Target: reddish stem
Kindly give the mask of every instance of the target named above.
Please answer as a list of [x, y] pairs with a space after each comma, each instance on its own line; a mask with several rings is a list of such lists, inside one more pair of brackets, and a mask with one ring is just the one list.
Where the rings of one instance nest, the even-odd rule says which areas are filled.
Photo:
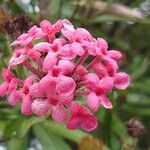
[[96, 56], [86, 67], [87, 70], [90, 70], [94, 64], [98, 61], [99, 61], [100, 57], [101, 56]]
[[84, 63], [85, 59], [86, 60], [88, 56], [88, 52], [86, 50], [85, 52], [79, 59], [76, 65], [76, 67]]
[[30, 71], [41, 79], [43, 76], [40, 72], [37, 71], [36, 68], [31, 65], [28, 60], [25, 60], [23, 63], [24, 66], [30, 70]]

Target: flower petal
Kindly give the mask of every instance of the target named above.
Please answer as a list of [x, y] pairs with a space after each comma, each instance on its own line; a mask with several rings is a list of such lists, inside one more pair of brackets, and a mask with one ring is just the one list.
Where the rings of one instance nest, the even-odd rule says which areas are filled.
[[47, 56], [45, 58], [43, 64], [43, 68], [41, 69], [45, 72], [47, 72], [52, 69], [52, 67], [56, 64], [57, 60], [57, 54], [52, 52], [48, 52]]
[[12, 105], [16, 105], [18, 103], [20, 99], [21, 98], [19, 93], [15, 90], [11, 91], [10, 95], [8, 97], [8, 103]]
[[35, 98], [44, 98], [45, 96], [45, 94], [42, 88], [41, 87], [40, 83], [35, 83], [29, 88], [30, 94], [31, 96]]
[[53, 106], [52, 109], [52, 117], [55, 122], [61, 122], [65, 121], [66, 117], [66, 113], [63, 106]]
[[98, 85], [101, 90], [103, 94], [107, 93], [111, 91], [114, 85], [114, 79], [111, 77], [105, 76], [107, 77], [105, 77], [100, 80]]
[[22, 101], [21, 110], [22, 114], [27, 115], [31, 115], [32, 113], [31, 107], [32, 101], [31, 97], [29, 96], [24, 96]]
[[45, 92], [48, 98], [49, 97], [52, 95], [55, 95], [56, 91], [57, 78], [53, 77], [48, 73], [47, 75], [40, 80], [40, 85], [41, 91], [42, 89], [44, 93]]
[[119, 51], [113, 50], [109, 50], [108, 52], [108, 56], [117, 61], [118, 60], [122, 57], [122, 55]]
[[90, 74], [85, 75], [84, 79], [85, 85], [86, 87], [92, 90], [94, 90], [97, 85], [98, 85], [99, 79], [97, 75], [93, 73], [88, 73]]
[[119, 72], [121, 73], [117, 73], [115, 76], [115, 87], [119, 89], [124, 89], [128, 87], [130, 83], [130, 76], [127, 74], [123, 72]]
[[71, 51], [71, 49], [70, 44], [68, 44], [64, 45], [61, 49], [60, 53], [60, 57], [63, 59], [71, 60], [75, 58], [76, 56], [76, 54]]
[[97, 129], [98, 123], [96, 117], [92, 114], [91, 113], [89, 114], [84, 116], [80, 121], [81, 126], [84, 130], [89, 132], [95, 129], [96, 127]]
[[107, 52], [108, 46], [107, 42], [103, 39], [102, 38], [98, 38], [97, 41], [98, 43], [97, 44], [98, 46], [101, 50], [103, 54], [106, 54]]
[[74, 61], [64, 60], [60, 60], [58, 63], [58, 68], [60, 68], [62, 74], [64, 75], [68, 75], [72, 73], [74, 71], [75, 65], [73, 62]]
[[111, 102], [109, 100], [105, 95], [101, 95], [103, 96], [99, 96], [99, 100], [101, 105], [102, 105], [106, 108], [108, 109], [112, 109], [112, 107], [113, 107]]
[[99, 107], [99, 99], [95, 93], [91, 92], [87, 97], [87, 103], [90, 108], [95, 111], [97, 111]]
[[52, 25], [48, 20], [43, 20], [40, 24], [40, 26], [43, 31], [44, 32], [48, 34], [49, 30], [51, 29]]
[[74, 92], [76, 85], [76, 84], [72, 78], [70, 77], [65, 76], [61, 75], [60, 77], [59, 75], [58, 81], [56, 87], [56, 91], [60, 94], [70, 94]]
[[7, 89], [9, 85], [7, 82], [5, 82], [1, 84], [0, 87], [0, 96], [2, 97], [7, 94]]
[[47, 114], [50, 110], [50, 104], [48, 100], [46, 99], [37, 99], [33, 101], [31, 106], [32, 108], [32, 112], [38, 116], [42, 116], [47, 115]]
[[72, 52], [80, 56], [82, 56], [84, 54], [84, 50], [81, 45], [80, 43], [74, 42], [71, 44], [71, 48]]
[[33, 49], [40, 52], [48, 52], [51, 48], [50, 49], [51, 44], [47, 42], [40, 42], [42, 43], [38, 43], [34, 45]]
[[79, 124], [79, 118], [77, 117], [70, 117], [72, 118], [68, 119], [67, 124], [67, 128], [71, 130], [73, 130], [77, 128]]

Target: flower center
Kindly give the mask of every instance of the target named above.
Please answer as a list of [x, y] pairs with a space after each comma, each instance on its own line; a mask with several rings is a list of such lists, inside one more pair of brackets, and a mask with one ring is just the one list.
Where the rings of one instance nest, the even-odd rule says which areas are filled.
[[50, 102], [52, 105], [57, 105], [58, 101], [57, 99], [51, 99]]

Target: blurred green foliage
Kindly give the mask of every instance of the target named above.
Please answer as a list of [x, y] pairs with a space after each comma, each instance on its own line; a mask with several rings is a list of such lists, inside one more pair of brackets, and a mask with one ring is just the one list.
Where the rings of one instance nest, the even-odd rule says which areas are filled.
[[[90, 31], [93, 36], [105, 38], [109, 43], [110, 49], [119, 49], [124, 55], [123, 60], [120, 62], [121, 70], [124, 70], [130, 74], [132, 79], [130, 87], [124, 91], [116, 91], [110, 95], [112, 101], [114, 106], [113, 110], [104, 110], [102, 107], [96, 114], [100, 124], [98, 128], [93, 133], [86, 133], [80, 130], [72, 131], [67, 130], [65, 126], [51, 122], [49, 118], [24, 117], [20, 113], [19, 106], [14, 108], [7, 104], [6, 98], [1, 98], [0, 105], [0, 144], [9, 150], [26, 150], [30, 147], [35, 148], [35, 150], [69, 150], [73, 149], [86, 150], [99, 150], [104, 149], [121, 150], [119, 149], [128, 150], [135, 150], [139, 149], [144, 150], [150, 149], [150, 102], [150, 50], [150, 2], [147, 0], [109, 0], [103, 1], [85, 0], [81, 1], [57, 0], [0, 0], [0, 70], [5, 67], [12, 51], [9, 45], [16, 37], [14, 35], [18, 36], [18, 34], [14, 23], [11, 29], [14, 30], [13, 36], [9, 34], [7, 30], [6, 31], [2, 28], [4, 21], [13, 21], [14, 18], [25, 15], [30, 26], [34, 24], [39, 24], [40, 20], [44, 19], [48, 19], [53, 22], [60, 18], [66, 18], [71, 20], [75, 25], [84, 27]], [[127, 131], [126, 123], [129, 119], [134, 117], [139, 118], [143, 123], [146, 129], [146, 132], [142, 138], [132, 138]], [[81, 142], [84, 137], [92, 138], [86, 142], [87, 141]], [[137, 10], [141, 13], [136, 13], [132, 10]], [[102, 145], [99, 147], [94, 145], [95, 143], [99, 143], [95, 145]]]

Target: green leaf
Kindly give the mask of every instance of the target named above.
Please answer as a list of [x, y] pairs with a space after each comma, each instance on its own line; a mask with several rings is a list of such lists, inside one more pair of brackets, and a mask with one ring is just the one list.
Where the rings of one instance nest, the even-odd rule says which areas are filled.
[[47, 121], [43, 123], [43, 125], [46, 129], [51, 131], [52, 132], [65, 138], [73, 141], [78, 143], [79, 141], [80, 143], [81, 139], [87, 136], [91, 136], [89, 134], [83, 131], [79, 130], [73, 130], [75, 131], [71, 130], [68, 130], [64, 124], [58, 124], [54, 122], [50, 121]]
[[126, 112], [127, 113], [137, 115], [137, 116], [150, 117], [150, 110], [148, 106], [148, 108], [144, 107], [137, 107], [136, 105], [136, 107], [125, 105], [122, 107]]
[[15, 134], [15, 136], [18, 135], [19, 135], [20, 131], [20, 129], [21, 125], [24, 120], [24, 118], [23, 120], [20, 116], [20, 118], [10, 121], [5, 128], [4, 132], [4, 136], [7, 140], [8, 139], [14, 136]]
[[23, 122], [21, 126], [20, 135], [22, 137], [26, 134], [32, 125], [37, 124], [45, 120], [45, 117], [34, 117], [32, 118], [31, 118]]
[[40, 125], [36, 125], [34, 127], [33, 126], [34, 132], [37, 138], [42, 145], [43, 149], [44, 150], [51, 150], [49, 149], [56, 150], [71, 150], [69, 146], [67, 145], [63, 139], [53, 134], [52, 134], [50, 130], [47, 130]]
[[28, 138], [29, 137], [25, 136], [22, 138], [13, 138], [8, 142], [7, 146], [7, 150], [27, 150], [28, 142]]

